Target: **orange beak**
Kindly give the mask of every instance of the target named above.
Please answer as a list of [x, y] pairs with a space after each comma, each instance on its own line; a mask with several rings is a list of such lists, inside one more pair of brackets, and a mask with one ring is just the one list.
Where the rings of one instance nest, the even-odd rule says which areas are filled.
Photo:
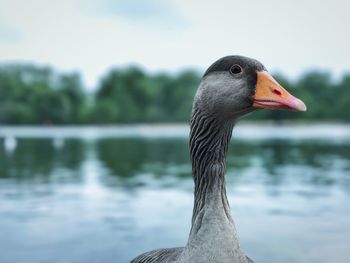
[[257, 72], [257, 78], [256, 91], [254, 97], [254, 101], [253, 106], [256, 108], [282, 109], [294, 110], [301, 111], [306, 111], [306, 105], [299, 99], [293, 96], [280, 85], [270, 74], [265, 71], [260, 71], [262, 72]]

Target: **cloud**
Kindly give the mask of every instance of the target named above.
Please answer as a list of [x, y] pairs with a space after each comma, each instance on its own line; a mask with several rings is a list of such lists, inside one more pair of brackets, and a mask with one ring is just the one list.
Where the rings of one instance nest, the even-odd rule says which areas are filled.
[[20, 41], [22, 38], [22, 34], [17, 30], [7, 25], [3, 22], [0, 19], [0, 42], [12, 43]]
[[120, 0], [105, 0], [103, 1], [92, 1], [91, 3], [93, 7], [93, 13], [100, 16], [114, 16], [125, 19], [131, 24], [142, 27], [155, 27], [159, 29], [182, 29], [189, 25], [189, 21], [185, 19], [185, 17], [181, 15], [181, 11], [177, 7], [174, 1], [150, 0], [130, 0], [126, 1]]

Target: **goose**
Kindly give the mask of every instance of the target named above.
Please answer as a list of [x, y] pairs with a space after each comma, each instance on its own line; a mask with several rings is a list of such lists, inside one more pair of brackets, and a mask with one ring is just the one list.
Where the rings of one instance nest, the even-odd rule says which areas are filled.
[[190, 137], [189, 144], [194, 182], [194, 204], [191, 228], [187, 244], [183, 247], [159, 249], [144, 253], [133, 259], [130, 263], [158, 263], [163, 262], [186, 263], [248, 263], [253, 261], [245, 255], [241, 247], [226, 195], [225, 172], [225, 160], [233, 128], [241, 117], [258, 109], [266, 108], [271, 109], [285, 109], [297, 111], [306, 111], [306, 106], [301, 100], [293, 96], [278, 83], [267, 71], [263, 64], [254, 59], [242, 56], [226, 56], [213, 63], [206, 71], [202, 77], [194, 99], [190, 124]]

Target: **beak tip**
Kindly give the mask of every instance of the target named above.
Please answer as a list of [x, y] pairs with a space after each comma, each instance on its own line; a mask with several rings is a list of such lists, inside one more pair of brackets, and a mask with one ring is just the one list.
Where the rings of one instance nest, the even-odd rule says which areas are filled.
[[296, 110], [304, 112], [307, 111], [307, 108], [304, 102], [298, 99], [297, 100], [296, 106], [295, 108]]

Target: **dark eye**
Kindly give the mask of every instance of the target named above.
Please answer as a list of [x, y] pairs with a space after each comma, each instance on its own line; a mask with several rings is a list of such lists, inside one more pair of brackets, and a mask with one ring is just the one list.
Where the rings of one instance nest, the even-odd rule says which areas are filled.
[[231, 74], [236, 75], [242, 73], [243, 70], [241, 66], [237, 64], [236, 64], [232, 66], [231, 65], [230, 72]]

